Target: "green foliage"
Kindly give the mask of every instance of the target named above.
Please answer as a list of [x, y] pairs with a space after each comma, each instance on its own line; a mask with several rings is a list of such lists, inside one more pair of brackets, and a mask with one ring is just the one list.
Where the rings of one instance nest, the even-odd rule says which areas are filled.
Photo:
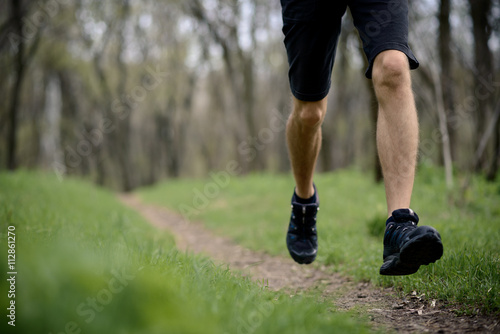
[[[417, 290], [419, 294], [425, 293], [428, 298], [436, 298], [461, 303], [465, 312], [473, 312], [478, 309], [487, 312], [498, 312], [500, 308], [500, 206], [500, 185], [489, 183], [477, 177], [473, 179], [464, 201], [458, 201], [458, 191], [451, 193], [447, 192], [442, 170], [423, 165], [419, 167], [412, 205], [421, 218], [420, 224], [434, 226], [441, 234], [444, 245], [444, 257], [436, 263], [422, 267], [417, 274], [404, 277], [382, 277], [378, 273], [382, 260], [382, 237], [385, 226], [386, 209], [383, 185], [373, 183], [370, 176], [354, 170], [346, 170], [317, 175], [315, 181], [317, 185], [321, 203], [318, 218], [319, 246], [318, 263], [329, 265], [332, 270], [338, 271], [360, 280], [369, 280], [378, 284], [399, 287], [404, 294]], [[178, 210], [186, 205], [193, 208], [191, 219], [201, 219], [211, 228], [230, 237], [248, 247], [286, 256], [285, 233], [288, 224], [289, 204], [293, 189], [293, 179], [289, 176], [263, 174], [231, 179], [227, 187], [221, 187], [215, 196], [206, 196], [206, 203], [198, 199], [212, 180], [174, 180], [140, 191], [143, 200], [157, 203]]]
[[[1, 251], [0, 268], [7, 268], [7, 226], [15, 226], [16, 242], [16, 333], [268, 333], [331, 333], [333, 328], [338, 333], [365, 332], [366, 328], [357, 323], [346, 314], [335, 314], [330, 311], [331, 304], [319, 301], [317, 296], [309, 295], [291, 297], [285, 294], [273, 292], [214, 263], [206, 258], [178, 252], [171, 236], [152, 227], [134, 212], [120, 204], [113, 194], [80, 181], [68, 179], [60, 183], [55, 176], [28, 172], [0, 173], [0, 247]], [[4, 316], [0, 326], [2, 332], [13, 332]], [[2, 295], [0, 306], [3, 316], [9, 300]], [[0, 281], [0, 291], [8, 291], [6, 278]]]
[[386, 214], [385, 216], [379, 215], [381, 216], [375, 216], [371, 219], [367, 221], [367, 227], [370, 235], [371, 235], [378, 238], [383, 238], [385, 230], [385, 222], [387, 218]]

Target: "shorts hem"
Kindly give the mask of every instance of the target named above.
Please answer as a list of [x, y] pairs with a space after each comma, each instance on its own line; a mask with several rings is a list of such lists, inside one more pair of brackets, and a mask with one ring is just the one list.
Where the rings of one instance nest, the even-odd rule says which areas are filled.
[[395, 50], [403, 52], [407, 57], [409, 61], [409, 65], [411, 70], [415, 69], [419, 67], [419, 63], [410, 48], [406, 45], [398, 43], [390, 42], [391, 43], [386, 43], [379, 46], [372, 52], [373, 56], [369, 60], [369, 65], [366, 70], [365, 75], [368, 79], [372, 79], [372, 73], [374, 61], [377, 55], [384, 51], [391, 50]]
[[312, 102], [319, 101], [326, 97], [328, 95], [330, 88], [330, 84], [329, 82], [328, 87], [328, 88], [320, 93], [308, 94], [302, 93], [292, 88], [291, 91], [294, 97], [298, 99], [298, 100]]

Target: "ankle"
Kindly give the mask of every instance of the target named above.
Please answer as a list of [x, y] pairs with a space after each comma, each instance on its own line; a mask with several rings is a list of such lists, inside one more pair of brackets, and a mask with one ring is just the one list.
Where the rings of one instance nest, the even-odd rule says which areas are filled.
[[307, 192], [308, 193], [298, 192], [296, 189], [294, 192], [295, 197], [300, 201], [306, 201], [312, 198], [316, 197], [316, 194], [314, 190]]
[[295, 201], [301, 204], [307, 204], [316, 203], [317, 201], [317, 193], [314, 183], [307, 193], [301, 192], [299, 192], [297, 188], [294, 191], [294, 201]]

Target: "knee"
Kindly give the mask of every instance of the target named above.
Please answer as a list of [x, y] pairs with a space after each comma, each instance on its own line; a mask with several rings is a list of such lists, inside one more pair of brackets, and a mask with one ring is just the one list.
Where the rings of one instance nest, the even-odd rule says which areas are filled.
[[384, 88], [391, 89], [395, 89], [410, 84], [410, 71], [407, 56], [402, 52], [394, 50], [388, 50], [390, 51], [385, 51], [379, 54], [375, 59], [372, 76], [374, 85], [376, 89]]
[[326, 100], [310, 102], [296, 100], [294, 111], [292, 116], [302, 125], [308, 127], [318, 127], [322, 124], [324, 117], [326, 113]]

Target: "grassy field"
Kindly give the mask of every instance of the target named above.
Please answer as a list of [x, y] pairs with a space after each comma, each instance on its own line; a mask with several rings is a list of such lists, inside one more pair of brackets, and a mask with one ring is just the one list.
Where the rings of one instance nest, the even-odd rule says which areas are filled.
[[[320, 302], [318, 296], [305, 294], [294, 296], [269, 291], [264, 287], [214, 264], [208, 259], [178, 252], [170, 236], [153, 228], [134, 212], [120, 204], [113, 194], [82, 181], [67, 179], [60, 183], [55, 176], [29, 172], [0, 173], [0, 265], [2, 271], [0, 307], [1, 311], [0, 333], [240, 333], [352, 333], [367, 332], [367, 328], [351, 318], [349, 314], [332, 312], [333, 306], [327, 302]], [[15, 298], [8, 298], [7, 270], [7, 232], [10, 228], [15, 233], [16, 269]], [[6, 311], [10, 300], [15, 300], [15, 327], [7, 325]], [[178, 189], [183, 189], [182, 183], [177, 183]]]
[[[317, 175], [315, 180], [321, 201], [318, 219], [319, 249], [317, 263], [328, 265], [331, 269], [364, 281], [369, 281], [386, 286], [395, 286], [404, 293], [415, 291], [419, 294], [459, 304], [459, 312], [473, 313], [479, 311], [490, 313], [500, 312], [500, 183], [487, 183], [478, 178], [474, 178], [462, 204], [457, 205], [458, 194], [447, 192], [442, 171], [420, 165], [411, 207], [420, 215], [420, 225], [432, 225], [440, 231], [445, 249], [443, 258], [435, 264], [422, 267], [416, 275], [402, 277], [382, 277], [377, 273], [382, 262], [382, 240], [386, 217], [385, 196], [382, 184], [374, 184], [370, 175], [353, 170], [346, 170]], [[188, 219], [201, 220], [210, 228], [252, 249], [264, 250], [272, 254], [286, 255], [285, 234], [288, 222], [293, 183], [291, 176], [262, 174], [234, 178], [223, 172], [219, 172], [204, 180], [173, 180], [139, 191], [143, 200], [177, 210]]]

